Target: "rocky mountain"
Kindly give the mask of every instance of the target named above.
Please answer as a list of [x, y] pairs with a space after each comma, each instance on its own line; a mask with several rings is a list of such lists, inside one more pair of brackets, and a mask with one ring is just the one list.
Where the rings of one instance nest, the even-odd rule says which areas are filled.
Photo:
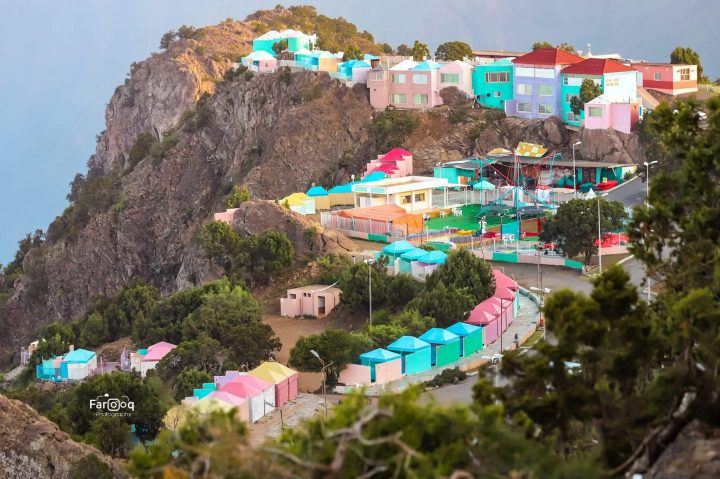
[[127, 477], [120, 465], [102, 454], [94, 447], [73, 441], [68, 434], [60, 430], [55, 424], [39, 414], [32, 408], [19, 401], [10, 399], [0, 394], [0, 458], [0, 478], [25, 479], [72, 479], [75, 475], [74, 465], [90, 454], [109, 467], [114, 477], [121, 478]]
[[[287, 68], [266, 76], [230, 70], [237, 57], [250, 50], [250, 42], [263, 20], [293, 24], [283, 9], [250, 17], [247, 22], [229, 22], [197, 30], [185, 26], [166, 50], [132, 66], [128, 79], [115, 92], [106, 110], [106, 130], [101, 134], [86, 177], [72, 186], [73, 203], [48, 229], [46, 244], [31, 249], [22, 259], [22, 276], [0, 298], [0, 353], [13, 350], [33, 337], [39, 327], [55, 320], [68, 320], [83, 313], [92, 297], [113, 295], [132, 279], [140, 276], [167, 294], [217, 277], [221, 272], [208, 261], [194, 240], [198, 228], [222, 208], [222, 200], [234, 184], [245, 184], [257, 200], [274, 200], [317, 183], [330, 186], [362, 171], [366, 161], [398, 142], [415, 153], [415, 173], [428, 173], [435, 164], [500, 147], [512, 148], [519, 141], [537, 142], [566, 153], [579, 133], [567, 131], [556, 119], [529, 122], [505, 117], [501, 113], [470, 109], [470, 105], [446, 106], [427, 112], [377, 114], [372, 111], [364, 85], [348, 87], [322, 72], [290, 72]], [[300, 253], [307, 248], [302, 231], [320, 227], [269, 202], [245, 204], [235, 215], [234, 227], [248, 233], [283, 227]], [[581, 158], [635, 163], [640, 153], [635, 138], [617, 133], [581, 131]], [[321, 230], [314, 252], [351, 247], [341, 236]], [[412, 131], [396, 132], [393, 117], [411, 117]], [[385, 115], [391, 120], [380, 127], [378, 117]], [[468, 118], [456, 121], [460, 109]]]

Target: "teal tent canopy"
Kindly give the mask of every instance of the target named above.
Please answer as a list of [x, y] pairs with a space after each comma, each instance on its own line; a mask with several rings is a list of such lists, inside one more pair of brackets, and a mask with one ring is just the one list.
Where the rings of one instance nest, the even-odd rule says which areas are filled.
[[360, 181], [360, 182], [364, 183], [382, 180], [386, 178], [387, 177], [386, 173], [385, 173], [381, 171], [373, 171]]
[[396, 359], [400, 359], [401, 355], [391, 351], [382, 348], [378, 348], [374, 350], [360, 355], [359, 357], [361, 361], [365, 360], [365, 361], [374, 363], [385, 362]]
[[400, 240], [389, 244], [382, 249], [383, 253], [398, 255], [415, 249], [415, 246], [408, 242], [404, 240]]
[[351, 69], [354, 68], [370, 68], [370, 65], [364, 61], [358, 60], [353, 59], [340, 64], [339, 67]]
[[66, 354], [63, 358], [63, 362], [81, 363], [85, 363], [89, 361], [96, 356], [95, 352], [82, 349], [77, 349]]
[[447, 328], [447, 330], [458, 336], [463, 337], [468, 336], [473, 333], [481, 329], [479, 326], [477, 326], [462, 322], [458, 322]]
[[474, 184], [473, 187], [474, 190], [494, 190], [496, 189], [495, 185], [494, 185], [488, 181], [484, 180], [481, 180]]
[[424, 341], [412, 336], [402, 336], [387, 347], [388, 350], [401, 353], [414, 353], [414, 352], [429, 348], [431, 345]]
[[431, 344], [446, 344], [457, 341], [460, 338], [455, 334], [445, 329], [439, 328], [432, 328], [424, 333], [418, 338]]
[[406, 252], [401, 255], [401, 259], [409, 260], [410, 261], [417, 260], [428, 253], [427, 251], [420, 248], [415, 248]]
[[427, 71], [436, 70], [442, 67], [440, 64], [432, 60], [425, 60], [414, 67], [410, 69], [412, 70], [419, 71]]
[[321, 186], [313, 186], [305, 193], [309, 196], [313, 197], [326, 196], [328, 195], [328, 191], [324, 188]]
[[443, 265], [447, 258], [447, 254], [441, 251], [436, 250], [428, 252], [417, 260], [424, 263], [436, 264]]
[[329, 193], [333, 194], [334, 193], [352, 193], [352, 185], [358, 183], [356, 182], [349, 182], [349, 183], [338, 185], [334, 187], [329, 190]]
[[380, 57], [375, 55], [369, 54], [365, 53], [367, 54], [364, 54], [364, 60], [366, 61], [375, 60], [379, 60], [380, 58]]

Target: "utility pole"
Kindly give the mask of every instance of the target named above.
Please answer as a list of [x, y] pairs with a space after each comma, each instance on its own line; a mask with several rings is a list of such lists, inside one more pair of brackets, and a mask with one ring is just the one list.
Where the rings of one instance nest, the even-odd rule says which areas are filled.
[[[648, 210], [650, 208], [649, 199], [649, 183], [650, 185], [649, 171], [649, 167], [659, 162], [655, 160], [650, 162], [644, 162], [643, 164], [646, 168], [646, 179], [645, 177], [646, 184], [646, 192], [645, 205]], [[647, 298], [648, 304], [651, 300], [651, 279], [647, 273], [646, 269], [647, 289]]]
[[598, 195], [598, 203], [597, 201], [598, 207], [598, 254], [599, 268], [599, 272], [602, 273], [602, 247], [601, 224], [601, 199]]
[[369, 326], [372, 326], [372, 269], [372, 265], [374, 264], [374, 260], [366, 260], [365, 262], [368, 266], [368, 273], [369, 295]]
[[573, 168], [573, 179], [574, 199], [578, 198], [577, 197], [577, 173], [576, 166], [575, 151], [575, 147], [582, 144], [582, 142], [578, 141], [579, 142], [575, 142], [572, 146]]

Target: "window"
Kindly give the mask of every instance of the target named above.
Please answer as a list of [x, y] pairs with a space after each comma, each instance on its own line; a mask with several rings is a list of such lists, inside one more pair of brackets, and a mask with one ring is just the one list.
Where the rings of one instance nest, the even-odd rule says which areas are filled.
[[428, 95], [426, 94], [414, 94], [413, 97], [413, 103], [416, 105], [424, 105], [428, 104]]
[[487, 72], [485, 76], [486, 83], [509, 83], [509, 72]]
[[441, 73], [441, 77], [440, 81], [443, 83], [452, 83], [457, 84], [459, 83], [459, 79], [460, 77], [458, 73]]
[[566, 116], [566, 121], [571, 122], [575, 122], [580, 121], [580, 117], [573, 112], [571, 111], [572, 112], [568, 112]]
[[552, 96], [553, 94], [553, 90], [552, 85], [538, 85], [538, 94], [541, 96]]
[[603, 117], [603, 109], [599, 107], [589, 107], [589, 115], [590, 117], [601, 118]]
[[413, 80], [413, 84], [427, 84], [428, 82], [428, 76], [425, 74], [414, 74], [412, 80]]
[[392, 74], [392, 83], [395, 84], [404, 84], [406, 81], [406, 75], [404, 74]]
[[565, 85], [569, 85], [569, 78], [567, 76], [563, 76], [563, 84]]
[[548, 104], [539, 104], [538, 107], [538, 113], [541, 114], [552, 114], [553, 110], [552, 105]]
[[382, 81], [384, 78], [384, 73], [381, 71], [375, 71], [377, 72], [372, 72], [370, 79], [374, 81]]
[[425, 200], [425, 194], [424, 192], [422, 193], [416, 193], [415, 196], [415, 202], [424, 202]]
[[680, 77], [680, 81], [688, 81], [691, 79], [690, 76], [690, 68], [683, 68], [679, 70]]
[[617, 78], [610, 78], [605, 80], [605, 87], [617, 87], [619, 84], [619, 79]]
[[655, 81], [658, 81], [662, 79], [662, 74], [660, 73], [654, 73], [654, 75], [653, 77]]
[[405, 104], [406, 102], [406, 94], [402, 93], [395, 93], [397, 94], [392, 94], [391, 99], [391, 103], [396, 104]]
[[501, 92], [499, 91], [495, 91], [493, 94], [493, 96], [497, 98], [501, 97]]
[[578, 97], [578, 95], [572, 94], [566, 94], [565, 97], [565, 102], [569, 104], [570, 103], [572, 98], [574, 97]]
[[531, 104], [529, 103], [518, 103], [517, 106], [517, 111], [520, 112], [527, 113], [531, 113], [532, 109], [531, 108]]
[[401, 196], [401, 204], [410, 204], [412, 201], [412, 195], [410, 194], [406, 195]]
[[531, 95], [532, 93], [532, 85], [528, 84], [518, 84], [518, 94], [527, 95]]

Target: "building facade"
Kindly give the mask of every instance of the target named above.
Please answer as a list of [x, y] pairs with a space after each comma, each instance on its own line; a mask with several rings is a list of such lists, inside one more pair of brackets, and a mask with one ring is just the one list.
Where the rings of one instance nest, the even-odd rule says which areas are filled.
[[505, 102], [513, 99], [513, 65], [511, 59], [505, 58], [491, 63], [478, 65], [474, 68], [472, 78], [473, 90], [477, 103], [483, 107], [504, 110]]
[[634, 63], [630, 65], [642, 74], [642, 83], [645, 88], [654, 90], [671, 95], [677, 95], [687, 93], [692, 93], [698, 90], [697, 65], [670, 64], [648, 63]]
[[581, 57], [556, 48], [541, 48], [513, 60], [513, 86], [514, 90], [513, 99], [505, 102], [505, 111], [507, 115], [530, 119], [537, 118], [546, 118], [553, 115], [560, 116], [562, 111], [561, 92], [561, 70], [570, 65], [584, 61]]

